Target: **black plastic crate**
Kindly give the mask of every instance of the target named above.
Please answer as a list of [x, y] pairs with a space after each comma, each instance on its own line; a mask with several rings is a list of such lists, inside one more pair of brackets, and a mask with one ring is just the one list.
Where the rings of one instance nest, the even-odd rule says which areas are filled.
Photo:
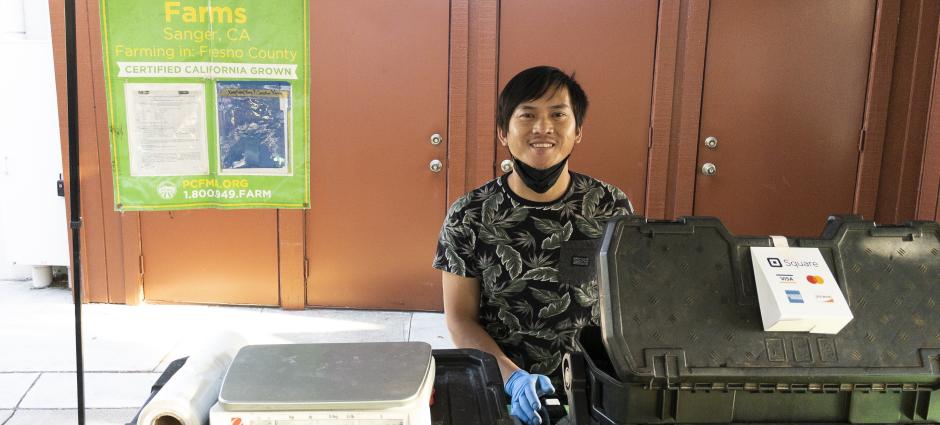
[[566, 387], [577, 423], [587, 420], [603, 423], [719, 423], [780, 422], [917, 423], [940, 422], [940, 278], [940, 224], [924, 222], [882, 227], [851, 217], [830, 220], [820, 239], [794, 239], [790, 246], [818, 247], [846, 296], [856, 318], [837, 335], [763, 331], [749, 251], [751, 246], [770, 246], [769, 238], [735, 238], [715, 218], [685, 218], [675, 222], [650, 222], [639, 216], [610, 222], [597, 260], [602, 329], [586, 329], [577, 337], [584, 355], [575, 353], [566, 360]]
[[508, 403], [497, 362], [492, 355], [474, 349], [451, 349], [432, 351], [435, 362], [434, 404], [431, 409], [432, 421], [435, 425], [478, 425], [483, 424], [510, 425], [514, 423], [508, 413], [507, 407]]
[[564, 364], [571, 419], [578, 425], [600, 424], [728, 423], [936, 423], [940, 420], [940, 390], [926, 391], [922, 387], [915, 391], [894, 388], [882, 390], [859, 389], [847, 391], [835, 386], [813, 389], [790, 385], [787, 390], [779, 389], [774, 382], [756, 380], [752, 383], [698, 384], [677, 385], [671, 388], [661, 386], [653, 380], [647, 383], [625, 382], [618, 379], [602, 342], [599, 327], [589, 327], [581, 330], [577, 338], [580, 352], [566, 354]]

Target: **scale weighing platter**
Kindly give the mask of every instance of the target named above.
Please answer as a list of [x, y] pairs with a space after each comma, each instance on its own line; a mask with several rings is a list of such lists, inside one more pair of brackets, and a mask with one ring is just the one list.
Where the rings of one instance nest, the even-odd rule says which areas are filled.
[[[219, 408], [227, 412], [295, 411], [316, 412], [332, 411], [336, 413], [394, 411], [421, 407], [420, 398], [430, 397], [434, 372], [430, 345], [422, 342], [384, 342], [375, 343], [291, 344], [245, 346], [237, 353], [224, 378], [219, 397]], [[423, 401], [423, 409], [428, 409], [427, 399]]]

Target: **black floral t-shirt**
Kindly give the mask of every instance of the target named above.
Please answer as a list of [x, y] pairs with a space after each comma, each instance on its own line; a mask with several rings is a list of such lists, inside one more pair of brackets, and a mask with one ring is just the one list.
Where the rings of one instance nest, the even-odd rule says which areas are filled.
[[450, 207], [441, 231], [433, 267], [457, 275], [479, 279], [481, 286], [480, 323], [512, 361], [528, 372], [549, 375], [559, 389], [563, 352], [573, 350], [573, 338], [578, 328], [599, 322], [598, 292], [596, 279], [573, 283], [558, 276], [562, 242], [597, 239], [603, 235], [606, 221], [615, 216], [633, 214], [632, 205], [620, 189], [590, 177], [572, 172], [570, 185], [565, 195], [554, 202], [542, 203], [525, 200], [512, 192], [507, 183], [508, 174], [493, 180], [463, 196]]

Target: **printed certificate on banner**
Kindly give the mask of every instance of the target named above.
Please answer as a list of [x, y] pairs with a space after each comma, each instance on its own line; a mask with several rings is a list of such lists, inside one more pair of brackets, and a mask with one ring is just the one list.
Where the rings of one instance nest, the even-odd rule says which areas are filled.
[[125, 97], [127, 116], [128, 149], [130, 154], [132, 176], [205, 175], [209, 173], [208, 150], [206, 132], [205, 95], [202, 84], [125, 84]]
[[209, 208], [310, 208], [309, 134], [310, 58], [308, 0], [193, 0], [181, 1], [99, 0], [115, 209], [119, 211], [143, 211]]

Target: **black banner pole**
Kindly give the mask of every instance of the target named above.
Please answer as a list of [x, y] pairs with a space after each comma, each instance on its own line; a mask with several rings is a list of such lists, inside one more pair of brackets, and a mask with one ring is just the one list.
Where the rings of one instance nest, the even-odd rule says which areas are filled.
[[77, 88], [75, 0], [65, 0], [65, 19], [67, 83], [68, 155], [70, 186], [70, 223], [72, 247], [72, 274], [73, 298], [75, 317], [75, 340], [77, 391], [77, 416], [79, 425], [85, 425], [84, 373], [83, 360], [81, 311], [82, 304], [81, 257], [80, 253], [81, 241], [81, 228], [82, 222], [80, 205], [79, 144], [79, 134]]

